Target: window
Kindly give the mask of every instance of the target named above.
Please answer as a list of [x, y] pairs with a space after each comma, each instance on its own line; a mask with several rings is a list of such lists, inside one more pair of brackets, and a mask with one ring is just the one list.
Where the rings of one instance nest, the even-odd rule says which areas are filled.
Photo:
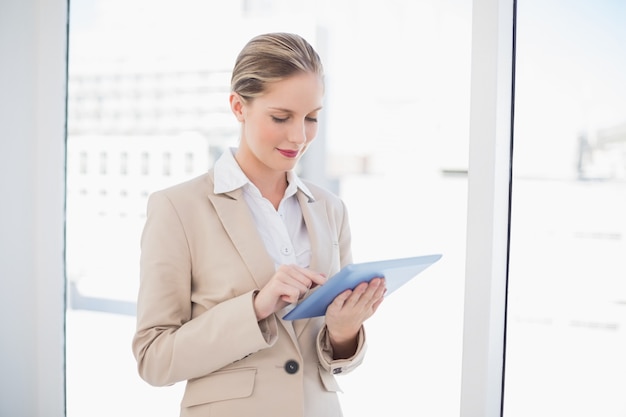
[[106, 175], [108, 170], [108, 156], [106, 152], [100, 152], [99, 157], [99, 171], [100, 175]]
[[626, 159], [626, 53], [623, 47], [626, 42], [626, 4], [616, 1], [573, 2], [564, 0], [532, 1], [517, 1], [517, 55], [511, 234], [504, 406], [504, 417], [566, 415], [572, 417], [596, 415], [615, 417], [626, 415], [626, 356], [626, 264], [623, 259], [626, 246]]
[[168, 176], [171, 175], [172, 168], [171, 167], [172, 161], [172, 157], [171, 153], [167, 152], [164, 152], [162, 156], [162, 161], [163, 165], [162, 170], [162, 175]]
[[129, 164], [128, 157], [128, 152], [121, 152], [120, 155], [120, 175], [127, 175], [128, 173], [128, 162]]
[[[116, 414], [116, 404], [125, 403], [131, 415], [176, 415], [183, 385], [154, 389], [139, 379], [129, 346], [135, 324], [132, 309], [138, 282], [138, 248], [148, 193], [205, 172], [224, 149], [237, 144], [238, 127], [228, 108], [229, 73], [237, 52], [249, 38], [260, 32], [282, 30], [301, 33], [317, 47], [326, 66], [327, 97], [319, 136], [302, 163], [300, 174], [334, 190], [344, 199], [350, 211], [355, 262], [442, 252], [443, 260], [387, 300], [378, 315], [368, 323], [370, 343], [367, 362], [355, 373], [338, 379], [345, 393], [341, 398], [346, 415], [378, 414], [458, 416], [461, 366], [469, 108], [471, 0], [345, 2], [282, 1], [198, 2], [82, 0], [71, 3], [70, 52], [70, 80], [81, 79], [80, 89], [104, 100], [90, 100], [90, 112], [79, 112], [85, 101], [69, 101], [69, 114], [83, 114], [82, 120], [68, 119], [68, 150], [82, 145], [88, 135], [96, 153], [102, 148], [127, 153], [127, 175], [106, 181], [122, 181], [129, 197], [121, 199], [118, 191], [108, 193], [107, 211], [117, 213], [124, 204], [126, 216], [95, 216], [103, 207], [88, 207], [68, 193], [68, 239], [67, 269], [77, 302], [67, 315], [67, 391], [68, 417], [93, 414], [93, 402], [98, 402], [102, 416]], [[88, 380], [108, 381], [115, 403], [103, 402]], [[388, 367], [388, 357], [411, 357], [402, 367]], [[171, 175], [162, 175], [161, 156], [168, 154]], [[391, 385], [383, 381], [403, 381], [407, 373], [415, 376], [409, 384]], [[159, 21], [181, 30], [162, 32]], [[107, 183], [103, 189], [120, 190], [120, 184]], [[67, 177], [69, 186], [79, 177]], [[88, 183], [89, 193], [97, 185]], [[102, 65], [85, 65], [96, 60]]]

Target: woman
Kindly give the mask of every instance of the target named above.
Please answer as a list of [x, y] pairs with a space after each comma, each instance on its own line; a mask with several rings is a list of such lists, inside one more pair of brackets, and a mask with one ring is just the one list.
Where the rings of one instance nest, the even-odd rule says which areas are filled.
[[297, 177], [293, 168], [316, 136], [324, 92], [322, 64], [316, 52], [304, 39], [294, 34], [276, 33], [257, 36], [246, 45], [237, 58], [231, 79], [230, 108], [242, 127], [239, 148], [226, 151], [207, 174], [154, 194], [149, 198], [147, 219], [141, 241], [141, 278], [133, 350], [141, 377], [151, 384], [160, 386], [186, 380], [187, 384], [181, 406], [181, 416], [309, 416], [324, 417], [341, 416], [335, 374], [349, 372], [362, 362], [365, 349], [363, 322], [373, 315], [383, 299], [385, 288], [383, 279], [373, 279], [337, 296], [325, 316], [291, 322], [281, 318], [310, 291], [351, 261], [350, 232], [346, 210], [339, 197]]

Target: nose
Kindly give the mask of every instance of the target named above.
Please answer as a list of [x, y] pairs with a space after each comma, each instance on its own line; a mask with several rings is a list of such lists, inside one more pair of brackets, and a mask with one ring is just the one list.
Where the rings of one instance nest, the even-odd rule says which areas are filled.
[[289, 132], [288, 140], [292, 143], [299, 145], [304, 145], [307, 141], [307, 137], [306, 126], [304, 121], [300, 122], [294, 123], [292, 127]]

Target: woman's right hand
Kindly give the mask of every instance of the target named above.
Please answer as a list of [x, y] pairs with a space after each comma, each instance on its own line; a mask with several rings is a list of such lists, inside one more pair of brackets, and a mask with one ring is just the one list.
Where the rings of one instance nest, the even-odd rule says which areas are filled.
[[310, 289], [315, 286], [324, 284], [327, 279], [324, 275], [296, 265], [281, 265], [269, 281], [256, 295], [254, 299], [254, 308], [258, 320], [262, 320], [290, 304], [295, 303], [305, 296]]

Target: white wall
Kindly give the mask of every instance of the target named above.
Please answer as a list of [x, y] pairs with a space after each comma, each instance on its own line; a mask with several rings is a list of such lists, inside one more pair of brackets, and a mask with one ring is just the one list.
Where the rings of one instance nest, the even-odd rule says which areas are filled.
[[67, 0], [1, 0], [0, 7], [0, 330], [0, 415], [16, 417], [64, 416], [64, 224], [65, 96]]

